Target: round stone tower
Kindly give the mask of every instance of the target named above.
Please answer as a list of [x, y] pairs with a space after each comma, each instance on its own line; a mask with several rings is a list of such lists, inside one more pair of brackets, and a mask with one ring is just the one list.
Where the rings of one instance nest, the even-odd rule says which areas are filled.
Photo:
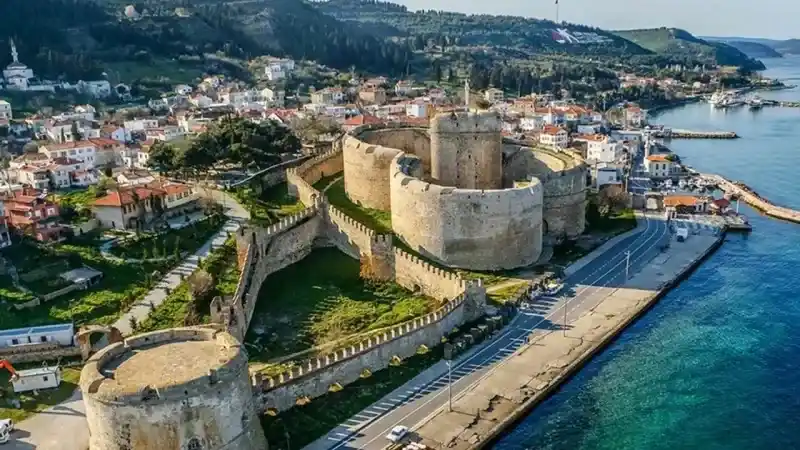
[[492, 112], [470, 113], [466, 112], [439, 113], [430, 121], [431, 157], [431, 181], [439, 185], [467, 189], [502, 189], [502, 124], [499, 116]]
[[264, 450], [267, 444], [257, 416], [247, 366], [247, 356], [241, 344], [227, 332], [206, 328], [178, 328], [139, 335], [107, 347], [91, 357], [83, 369], [80, 382], [90, 433], [90, 450]]

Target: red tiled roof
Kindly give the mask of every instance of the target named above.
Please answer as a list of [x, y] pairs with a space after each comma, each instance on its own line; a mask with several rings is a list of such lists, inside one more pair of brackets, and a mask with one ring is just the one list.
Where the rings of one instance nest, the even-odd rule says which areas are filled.
[[664, 206], [669, 206], [673, 207], [680, 206], [694, 206], [698, 204], [703, 202], [703, 199], [693, 196], [683, 195], [666, 196], [663, 201]]
[[567, 132], [563, 128], [555, 126], [550, 125], [546, 125], [543, 129], [542, 132], [543, 134], [552, 135], [556, 135], [561, 132]]
[[367, 124], [379, 124], [384, 123], [380, 119], [374, 116], [370, 115], [358, 115], [360, 116], [355, 116], [345, 120], [344, 125], [347, 126], [357, 126]]
[[95, 147], [95, 144], [89, 141], [77, 141], [73, 142], [69, 142], [58, 144], [48, 144], [44, 146], [47, 150], [51, 151], [56, 150], [64, 150], [69, 149], [91, 147]]
[[135, 188], [111, 192], [105, 196], [95, 200], [93, 203], [94, 206], [111, 206], [118, 207], [135, 203], [134, 202], [133, 195], [134, 191], [140, 199], [145, 199], [153, 195], [160, 196], [165, 194], [165, 190], [154, 188], [137, 187]]
[[668, 158], [667, 160], [667, 155], [663, 154], [654, 154], [656, 155], [651, 155], [647, 157], [648, 162], [649, 161], [656, 162], [669, 162]]

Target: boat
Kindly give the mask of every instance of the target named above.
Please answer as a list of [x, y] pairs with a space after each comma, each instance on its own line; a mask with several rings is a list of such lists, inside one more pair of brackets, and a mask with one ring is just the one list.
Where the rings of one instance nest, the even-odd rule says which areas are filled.
[[742, 105], [744, 102], [735, 91], [723, 92], [725, 91], [718, 91], [713, 94], [710, 100], [711, 105], [716, 108], [725, 108], [737, 106]]
[[751, 110], [761, 109], [762, 108], [764, 104], [763, 99], [762, 99], [758, 96], [750, 96], [746, 101], [747, 104]]

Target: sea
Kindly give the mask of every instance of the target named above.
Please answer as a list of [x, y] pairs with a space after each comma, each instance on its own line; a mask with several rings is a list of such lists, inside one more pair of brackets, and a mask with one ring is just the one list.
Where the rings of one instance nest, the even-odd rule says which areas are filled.
[[[492, 445], [497, 450], [529, 449], [544, 450], [629, 450], [684, 449], [769, 450], [800, 449], [800, 225], [766, 218], [750, 208], [742, 207], [754, 228], [749, 235], [729, 234], [721, 248], [557, 392]], [[654, 121], [678, 129], [736, 131], [742, 139], [727, 141], [673, 141], [667, 144], [688, 165], [744, 182], [775, 203], [800, 209], [800, 108], [769, 107], [756, 112], [743, 108], [720, 111], [705, 103], [691, 105], [661, 113]], [[767, 76], [800, 85], [800, 57], [765, 60]], [[800, 88], [758, 94], [765, 98], [800, 101]]]

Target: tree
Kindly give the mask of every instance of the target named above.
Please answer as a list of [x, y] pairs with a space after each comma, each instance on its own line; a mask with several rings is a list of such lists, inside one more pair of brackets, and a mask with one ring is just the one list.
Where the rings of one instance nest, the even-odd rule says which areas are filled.
[[176, 170], [176, 151], [173, 145], [161, 141], [157, 141], [151, 146], [147, 163], [147, 166], [162, 174], [167, 174], [175, 170]]
[[[73, 121], [71, 125], [71, 130], [72, 140], [74, 141], [78, 141], [82, 139], [81, 133], [79, 131], [78, 125], [77, 121]], [[63, 132], [63, 127], [62, 130]]]
[[597, 197], [598, 212], [603, 216], [608, 216], [613, 211], [618, 211], [627, 208], [629, 205], [629, 198], [628, 194], [622, 186], [618, 185], [609, 185], [600, 190]]

